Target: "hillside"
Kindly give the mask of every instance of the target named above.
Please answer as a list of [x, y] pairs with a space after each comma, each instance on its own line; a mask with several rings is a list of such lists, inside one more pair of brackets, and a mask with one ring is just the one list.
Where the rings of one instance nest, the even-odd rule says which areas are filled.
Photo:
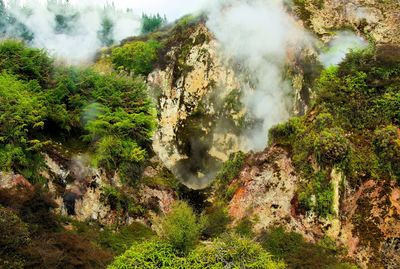
[[[98, 8], [80, 10], [67, 4], [48, 6], [46, 12], [55, 13], [56, 27], [65, 26], [54, 36], [74, 39], [83, 17], [90, 14], [101, 19], [100, 27], [92, 41], [97, 39], [90, 52], [65, 58], [66, 49], [57, 55], [48, 48], [39, 49], [40, 32], [26, 24], [33, 15], [20, 14], [0, 1], [0, 66], [0, 268], [109, 268], [303, 268], [307, 269], [400, 268], [400, 42], [399, 38], [400, 6], [399, 1], [346, 1], [312, 0], [276, 1], [222, 1], [209, 6], [199, 15], [188, 15], [168, 24], [166, 17], [142, 15], [142, 32], [117, 42], [118, 34], [111, 29], [134, 13]], [[61, 22], [59, 11], [66, 12]]]

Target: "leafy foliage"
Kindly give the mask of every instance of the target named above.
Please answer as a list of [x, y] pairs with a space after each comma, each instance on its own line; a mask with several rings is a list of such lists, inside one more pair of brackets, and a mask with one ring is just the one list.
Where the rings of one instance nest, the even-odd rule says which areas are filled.
[[400, 181], [400, 138], [399, 129], [392, 125], [375, 131], [375, 136], [374, 145], [375, 151], [379, 158], [382, 170], [386, 172], [390, 177], [396, 178], [399, 183]]
[[16, 77], [3, 73], [0, 77], [0, 170], [10, 170], [12, 169], [24, 174], [24, 170], [29, 167], [33, 169], [34, 165], [30, 159], [35, 159], [34, 155], [36, 150], [40, 148], [44, 144], [39, 141], [34, 139], [29, 135], [29, 131], [34, 130], [39, 130], [44, 126], [45, 109], [44, 100], [41, 95], [36, 95], [33, 91], [39, 88], [37, 84], [33, 83], [26, 84], [17, 80]]
[[347, 140], [343, 134], [343, 130], [335, 128], [337, 129], [326, 129], [321, 132], [317, 138], [314, 144], [314, 149], [318, 161], [323, 164], [330, 165], [341, 163], [346, 158], [349, 153], [349, 148], [350, 148], [349, 144]]
[[50, 79], [53, 70], [52, 61], [44, 51], [36, 49], [29, 49], [22, 42], [11, 40], [0, 41], [0, 72], [5, 72], [16, 75], [17, 77], [26, 81], [35, 80], [43, 87]]
[[198, 246], [195, 250], [184, 256], [179, 256], [171, 245], [165, 242], [151, 241], [133, 245], [130, 249], [116, 259], [107, 269], [138, 268], [150, 269], [155, 268], [188, 268], [195, 269], [212, 268], [216, 269], [231, 268], [279, 269], [284, 267], [284, 263], [273, 261], [271, 255], [262, 249], [260, 245], [250, 240], [239, 237], [235, 235], [226, 236], [222, 239], [217, 239], [207, 246]]
[[320, 216], [325, 218], [335, 213], [333, 210], [332, 203], [334, 194], [332, 185], [330, 182], [330, 178], [322, 171], [318, 171], [320, 172], [315, 173], [313, 180], [309, 182], [299, 196], [300, 206], [307, 211], [312, 211], [316, 213]]
[[64, 230], [52, 210], [56, 205], [49, 195], [37, 186], [34, 191], [25, 189], [15, 190], [8, 190], [0, 189], [0, 229], [1, 233], [0, 240], [0, 264], [1, 268], [47, 268], [64, 269], [81, 268], [85, 269], [94, 268], [104, 268], [111, 258], [109, 253], [100, 249], [84, 237]]
[[185, 268], [216, 268], [220, 269], [225, 268], [244, 268], [267, 269], [274, 269], [285, 268], [284, 263], [273, 261], [272, 256], [267, 252], [258, 244], [249, 239], [243, 238], [234, 234], [232, 235], [227, 235], [220, 239], [216, 239], [211, 245], [198, 247], [189, 255], [188, 260], [190, 265]]
[[157, 41], [151, 40], [146, 42], [142, 41], [137, 41], [126, 44], [121, 47], [114, 48], [111, 54], [111, 58], [112, 62], [117, 69], [124, 70], [132, 73], [136, 75], [141, 75], [146, 76], [153, 70], [153, 66], [157, 59], [157, 53], [160, 45]]
[[110, 249], [116, 254], [120, 255], [127, 250], [134, 244], [138, 242], [151, 239], [154, 235], [152, 231], [148, 227], [143, 224], [139, 223], [134, 223], [126, 227], [122, 227], [119, 231], [113, 231], [106, 228], [100, 235], [98, 241], [101, 246], [105, 248]]
[[[153, 132], [155, 128], [155, 112], [147, 95], [145, 83], [139, 78], [129, 78], [113, 74], [101, 75], [90, 69], [86, 69], [55, 67], [46, 53], [40, 50], [28, 48], [20, 42], [6, 40], [0, 44], [0, 83], [0, 113], [0, 166], [3, 171], [12, 169], [24, 175], [31, 180], [38, 174], [33, 164], [40, 164], [38, 153], [42, 147], [47, 145], [48, 133], [59, 131], [58, 136], [71, 136], [71, 131], [80, 136], [75, 139], [82, 141], [82, 137], [94, 151], [94, 163], [105, 168], [110, 171], [120, 170], [122, 177], [131, 181], [137, 180], [143, 162], [147, 155]], [[28, 160], [34, 159], [35, 163]]]
[[231, 183], [232, 180], [236, 178], [243, 167], [246, 156], [243, 152], [236, 152], [238, 153], [231, 154], [228, 161], [224, 163], [217, 175], [214, 183], [216, 190], [217, 194], [222, 201], [226, 201], [231, 199], [235, 191], [237, 186], [233, 184], [226, 192], [226, 186]]
[[400, 87], [399, 75], [400, 69], [398, 64], [377, 59], [371, 48], [363, 51], [356, 51], [349, 54], [344, 62], [338, 67], [331, 67], [323, 71], [317, 83], [316, 99], [311, 110], [307, 115], [290, 119], [287, 123], [280, 124], [270, 130], [270, 144], [282, 145], [290, 150], [294, 164], [303, 178], [307, 179], [299, 196], [302, 208], [313, 211], [322, 217], [326, 217], [333, 213], [331, 208], [333, 193], [329, 173], [333, 167], [340, 168], [353, 187], [366, 179], [376, 178], [391, 179], [398, 179], [399, 162], [398, 131], [398, 91]]
[[1, 233], [0, 242], [0, 246], [1, 248], [0, 255], [4, 255], [7, 252], [11, 252], [16, 250], [22, 247], [29, 242], [30, 233], [29, 235], [28, 225], [23, 222], [15, 213], [8, 209], [0, 206], [0, 235]]
[[161, 224], [162, 228], [162, 235], [178, 252], [186, 253], [195, 246], [200, 235], [202, 229], [202, 225], [199, 221], [197, 217], [194, 213], [190, 206], [184, 202], [178, 200], [174, 205], [170, 213], [166, 215]]
[[167, 243], [163, 242], [151, 241], [146, 241], [143, 243], [134, 244], [134, 245], [122, 255], [118, 257], [114, 260], [112, 264], [107, 267], [109, 269], [128, 269], [141, 268], [145, 269], [168, 268], [182, 268], [181, 265], [183, 263], [183, 259], [179, 258], [174, 251], [173, 247]]

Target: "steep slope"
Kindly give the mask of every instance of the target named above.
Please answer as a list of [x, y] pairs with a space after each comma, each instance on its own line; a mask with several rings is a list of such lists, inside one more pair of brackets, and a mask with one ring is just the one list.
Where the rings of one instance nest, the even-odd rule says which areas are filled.
[[[293, 118], [288, 122], [277, 126], [270, 131], [271, 147], [263, 152], [249, 155], [233, 181], [229, 183], [233, 195], [228, 196], [227, 204], [231, 216], [238, 222], [245, 218], [254, 219], [254, 230], [258, 232], [278, 226], [301, 233], [309, 240], [316, 242], [328, 236], [348, 250], [348, 257], [356, 260], [358, 264], [364, 268], [395, 268], [399, 267], [398, 254], [394, 254], [398, 248], [399, 222], [399, 148], [398, 106], [393, 104], [398, 102], [399, 78], [399, 62], [392, 60], [388, 61], [379, 57], [379, 48], [375, 51], [354, 52], [337, 68], [332, 67], [324, 71], [316, 86], [316, 99], [312, 108], [305, 116]], [[221, 189], [217, 187], [215, 199], [221, 198]]]

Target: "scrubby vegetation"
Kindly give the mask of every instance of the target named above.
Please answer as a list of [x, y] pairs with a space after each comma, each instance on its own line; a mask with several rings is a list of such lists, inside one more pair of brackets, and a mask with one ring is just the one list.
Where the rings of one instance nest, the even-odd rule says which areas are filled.
[[[303, 117], [293, 118], [286, 123], [277, 126], [270, 131], [270, 142], [284, 146], [290, 149], [294, 163], [302, 176], [308, 180], [300, 195], [301, 205], [305, 211], [314, 211], [323, 218], [333, 213], [331, 208], [333, 195], [330, 179], [330, 171], [334, 167], [343, 171], [347, 179], [353, 187], [368, 179], [388, 179], [399, 180], [398, 170], [399, 158], [399, 106], [395, 105], [399, 102], [398, 93], [400, 87], [399, 76], [400, 69], [398, 65], [376, 57], [373, 48], [362, 51], [355, 51], [348, 55], [346, 60], [337, 67], [331, 67], [323, 71], [316, 84], [317, 97], [312, 108], [308, 114]], [[313, 165], [313, 161], [318, 165], [317, 169]]]
[[162, 228], [161, 233], [167, 242], [176, 250], [183, 253], [187, 253], [189, 250], [195, 246], [200, 235], [202, 229], [202, 225], [198, 219], [189, 205], [183, 202], [177, 202], [174, 206], [169, 214], [165, 217], [161, 223]]
[[125, 71], [132, 73], [136, 75], [141, 75], [146, 76], [153, 70], [153, 66], [157, 59], [157, 52], [160, 47], [160, 43], [154, 40], [148, 41], [137, 41], [128, 43], [120, 47], [114, 48], [111, 54], [111, 58], [112, 62], [117, 69]]
[[46, 53], [40, 50], [28, 48], [18, 41], [3, 41], [0, 45], [0, 85], [1, 89], [0, 94], [1, 125], [0, 130], [0, 170], [12, 170], [20, 173], [29, 179], [35, 180], [37, 166], [41, 162], [32, 162], [28, 160], [41, 158], [39, 152], [52, 142], [46, 138], [47, 134], [57, 130], [61, 134], [71, 135], [80, 134], [77, 138], [87, 143], [87, 149], [93, 153], [94, 165], [106, 168], [109, 172], [119, 170], [127, 182], [137, 180], [140, 169], [140, 165], [146, 158], [152, 134], [155, 127], [155, 112], [147, 96], [145, 83], [139, 78], [130, 78], [113, 74], [101, 75], [90, 69], [56, 67]]
[[337, 248], [335, 243], [331, 239], [327, 238], [322, 239], [318, 244], [307, 243], [300, 234], [293, 232], [287, 232], [282, 228], [279, 227], [263, 233], [258, 239], [258, 240], [265, 249], [278, 258], [284, 260], [287, 265], [287, 268], [307, 268], [311, 269], [328, 268], [357, 269], [358, 267], [350, 264], [340, 262], [338, 258], [343, 250]]
[[95, 244], [84, 237], [65, 230], [63, 229], [62, 224], [52, 212], [56, 205], [46, 192], [38, 186], [35, 191], [25, 190], [17, 190], [13, 191], [5, 190], [0, 190], [0, 267], [12, 269], [27, 268], [100, 268], [104, 268], [110, 261], [112, 257], [108, 251], [100, 249]]
[[265, 268], [269, 269], [280, 268], [284, 268], [284, 264], [278, 261], [274, 261], [272, 256], [267, 252], [258, 244], [249, 239], [233, 234], [226, 234], [218, 238], [213, 239], [209, 244], [198, 243], [200, 232], [204, 227], [202, 222], [196, 216], [187, 204], [183, 202], [177, 202], [171, 212], [162, 221], [161, 230], [162, 238], [135, 244], [123, 254], [115, 259], [108, 269], [125, 268], [222, 268], [230, 267], [239, 268]]

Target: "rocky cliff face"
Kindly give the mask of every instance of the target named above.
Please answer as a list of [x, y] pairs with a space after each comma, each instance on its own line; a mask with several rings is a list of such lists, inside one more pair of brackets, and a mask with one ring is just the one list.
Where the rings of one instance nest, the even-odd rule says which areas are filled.
[[[170, 169], [188, 185], [195, 188], [206, 186], [213, 179], [221, 163], [227, 160], [230, 154], [244, 148], [241, 138], [243, 131], [254, 123], [253, 119], [249, 118], [242, 104], [242, 90], [251, 86], [246, 70], [241, 70], [240, 63], [235, 63], [230, 59], [225, 58], [218, 42], [203, 21], [183, 26], [177, 26], [172, 32], [166, 42], [166, 48], [160, 58], [161, 65], [148, 76], [149, 87], [153, 89], [158, 106], [159, 116], [159, 128], [155, 136], [153, 146], [155, 151], [166, 166]], [[290, 55], [287, 65], [286, 79], [291, 82], [293, 90], [293, 114], [301, 114], [305, 112], [311, 95], [308, 82], [312, 80], [312, 74], [305, 72], [315, 63], [316, 55], [312, 48], [308, 48], [299, 55]]]
[[[241, 87], [233, 69], [224, 64], [223, 60], [218, 52], [218, 45], [216, 41], [203, 23], [198, 24], [183, 28], [177, 28], [173, 35], [178, 39], [176, 44], [171, 44], [164, 56], [166, 64], [157, 69], [149, 75], [148, 80], [151, 87], [157, 91], [157, 96], [159, 115], [159, 127], [154, 140], [153, 147], [163, 162], [186, 182], [195, 187], [207, 184], [216, 169], [216, 163], [226, 161], [230, 153], [239, 150], [238, 134], [234, 132], [242, 113], [241, 109], [233, 106], [240, 106], [238, 96], [233, 96]], [[231, 94], [231, 102], [238, 102], [229, 106], [226, 99]]]
[[398, 26], [400, 22], [400, 3], [397, 1], [359, 0], [336, 0], [334, 1], [305, 1], [304, 8], [301, 12], [305, 20], [313, 31], [320, 36], [326, 36], [331, 34], [331, 32], [339, 29], [352, 28], [360, 34], [369, 36], [378, 43], [383, 44], [400, 44], [400, 40], [399, 36], [400, 30]]
[[235, 222], [248, 218], [254, 222], [254, 232], [259, 233], [270, 228], [281, 226], [287, 230], [301, 233], [309, 242], [319, 242], [325, 235], [335, 240], [338, 245], [348, 250], [347, 256], [358, 263], [363, 268], [400, 268], [398, 251], [400, 227], [399, 218], [400, 189], [395, 182], [378, 182], [371, 180], [354, 189], [348, 187], [345, 178], [336, 170], [332, 170], [331, 177], [335, 194], [332, 202], [335, 214], [328, 218], [324, 219], [311, 214], [306, 214], [300, 210], [298, 196], [301, 184], [304, 180], [296, 173], [287, 151], [278, 147], [272, 147], [262, 152], [249, 155], [239, 176], [229, 184], [239, 186], [233, 197], [228, 203], [229, 213]]

